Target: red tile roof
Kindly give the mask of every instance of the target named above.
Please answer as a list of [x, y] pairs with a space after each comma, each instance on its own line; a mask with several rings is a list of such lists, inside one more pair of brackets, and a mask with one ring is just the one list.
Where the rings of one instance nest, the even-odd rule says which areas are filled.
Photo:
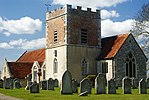
[[8, 62], [8, 67], [9, 65], [10, 72], [13, 76], [14, 78], [25, 79], [26, 76], [31, 73], [31, 69], [33, 65], [33, 63], [29, 63], [17, 62]]
[[45, 48], [41, 49], [40, 49], [32, 51], [27, 51], [21, 56], [20, 57], [16, 62], [32, 62], [36, 61], [40, 62], [44, 62], [45, 58]]
[[102, 39], [101, 42], [102, 46], [101, 44], [102, 47], [100, 57], [99, 55], [98, 59], [109, 59], [114, 57], [117, 53], [125, 41], [129, 35], [128, 33], [126, 34], [122, 34], [114, 36], [108, 37]]

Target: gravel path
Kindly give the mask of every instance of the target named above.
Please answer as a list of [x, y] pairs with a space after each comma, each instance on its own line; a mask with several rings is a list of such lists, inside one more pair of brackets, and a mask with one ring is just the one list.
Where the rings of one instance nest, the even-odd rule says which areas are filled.
[[0, 100], [22, 100], [24, 99], [14, 98], [16, 97], [7, 96], [3, 94], [0, 93]]

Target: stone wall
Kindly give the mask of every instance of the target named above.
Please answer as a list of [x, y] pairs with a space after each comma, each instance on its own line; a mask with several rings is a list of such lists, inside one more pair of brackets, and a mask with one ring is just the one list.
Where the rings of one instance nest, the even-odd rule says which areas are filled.
[[136, 71], [137, 69], [136, 76], [136, 77], [139, 81], [142, 78], [144, 78], [145, 80], [146, 76], [146, 59], [142, 51], [135, 40], [133, 36], [130, 34], [128, 38], [127, 38], [125, 42], [116, 55], [114, 61], [115, 61], [115, 65], [116, 69], [115, 78], [120, 80], [121, 82], [122, 78], [124, 78], [126, 75], [126, 58], [129, 52], [130, 52], [134, 55], [136, 62], [136, 68], [137, 66]]

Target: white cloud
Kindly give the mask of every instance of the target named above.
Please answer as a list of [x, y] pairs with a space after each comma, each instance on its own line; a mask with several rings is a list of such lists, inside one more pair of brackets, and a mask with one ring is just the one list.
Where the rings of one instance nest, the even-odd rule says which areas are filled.
[[129, 19], [121, 22], [113, 22], [112, 20], [108, 19], [104, 20], [100, 23], [102, 24], [101, 27], [101, 32], [103, 37], [112, 36], [112, 35], [121, 34], [128, 32], [132, 29], [132, 23], [134, 20], [133, 19]]
[[101, 18], [103, 19], [107, 19], [113, 17], [119, 17], [120, 16], [119, 13], [118, 13], [115, 11], [114, 10], [110, 11], [105, 10], [101, 10]]
[[42, 28], [42, 21], [41, 21], [38, 19], [33, 19], [29, 17], [23, 17], [17, 20], [11, 20], [5, 19], [5, 20], [0, 17], [0, 32], [1, 32], [7, 36], [9, 36], [13, 34], [32, 34], [36, 33], [36, 32], [41, 30]]
[[0, 43], [0, 48], [4, 48], [2, 49], [8, 48], [6, 49], [14, 48], [12, 46], [5, 42], [4, 43]]
[[13, 40], [7, 43], [6, 42], [0, 43], [0, 48], [7, 49], [15, 48], [20, 49], [33, 49], [46, 47], [45, 46], [46, 41], [45, 38], [40, 38], [38, 39], [37, 39], [29, 41], [27, 39], [23, 39]]
[[116, 5], [127, 1], [129, 0], [53, 0], [52, 4], [60, 4], [61, 5], [70, 4], [74, 6], [82, 6], [86, 8], [87, 7], [97, 8], [100, 7], [105, 7], [116, 6]]

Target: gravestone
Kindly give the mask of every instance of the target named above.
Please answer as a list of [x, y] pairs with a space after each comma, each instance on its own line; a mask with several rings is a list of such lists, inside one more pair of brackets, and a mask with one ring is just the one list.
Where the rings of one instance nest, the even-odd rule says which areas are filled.
[[106, 94], [106, 82], [105, 75], [99, 73], [96, 78], [95, 81], [95, 86], [96, 94]]
[[3, 82], [4, 82], [1, 78], [0, 80], [0, 88], [3, 88]]
[[43, 90], [47, 90], [47, 80], [43, 80], [42, 82], [41, 80], [41, 89]]
[[48, 90], [54, 90], [54, 82], [52, 78], [48, 78], [50, 79], [47, 81], [47, 86]]
[[62, 77], [62, 83], [61, 90], [61, 94], [73, 94], [72, 89], [72, 77], [70, 72], [69, 71], [65, 71]]
[[122, 81], [122, 85], [123, 93], [126, 94], [131, 94], [131, 79], [127, 77], [124, 77]]
[[78, 87], [77, 84], [78, 86], [77, 80], [72, 80], [72, 89], [73, 93], [78, 93]]
[[88, 91], [89, 94], [91, 94], [92, 89], [92, 85], [89, 79], [85, 78], [80, 82], [80, 93], [82, 93], [86, 91]]
[[56, 78], [54, 81], [54, 87], [58, 87], [58, 80]]
[[17, 89], [21, 88], [21, 84], [19, 79], [14, 79], [14, 88], [18, 88]]
[[8, 89], [13, 89], [13, 78], [9, 77], [11, 78], [7, 78], [4, 85], [5, 87], [3, 88]]
[[32, 75], [30, 74], [25, 77], [27, 84], [27, 86], [25, 88], [27, 91], [32, 83], [31, 80], [32, 79]]
[[147, 89], [148, 88], [149, 90], [149, 78], [146, 78]]
[[32, 86], [31, 84], [29, 88], [30, 92], [31, 93], [39, 93], [39, 84], [35, 81], [32, 83]]
[[142, 78], [139, 82], [139, 94], [147, 94], [147, 90], [146, 81], [143, 79]]
[[112, 79], [108, 81], [108, 94], [116, 94], [116, 81], [113, 79]]
[[132, 78], [132, 87], [133, 89], [137, 89], [138, 85], [137, 83], [137, 79], [136, 78]]

